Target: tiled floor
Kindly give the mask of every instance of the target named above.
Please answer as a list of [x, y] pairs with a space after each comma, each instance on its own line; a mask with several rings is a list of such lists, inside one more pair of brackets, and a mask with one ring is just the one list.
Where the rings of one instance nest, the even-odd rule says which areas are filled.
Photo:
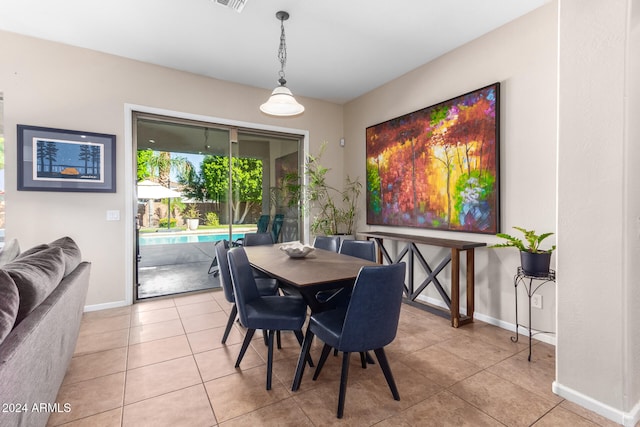
[[[512, 344], [510, 332], [479, 322], [453, 330], [446, 320], [410, 306], [403, 305], [398, 337], [386, 350], [402, 398], [394, 401], [377, 364], [362, 370], [357, 355], [352, 358], [344, 419], [335, 418], [341, 357], [330, 357], [319, 379], [312, 382], [312, 369], [307, 368], [299, 392], [290, 392], [299, 347], [292, 333], [283, 333], [283, 349], [275, 351], [273, 389], [265, 391], [266, 347], [258, 333], [238, 370], [233, 367], [244, 333], [237, 323], [225, 346], [220, 343], [230, 307], [219, 290], [205, 293], [146, 302], [129, 307], [85, 313], [75, 355], [58, 396], [58, 402], [71, 404], [71, 413], [52, 413], [48, 425], [89, 426], [295, 426], [346, 425], [415, 426], [607, 426], [616, 424], [561, 399], [550, 391], [554, 376], [554, 348], [544, 343], [535, 343], [532, 362], [527, 362], [526, 340]], [[321, 343], [315, 342], [313, 350], [314, 361], [318, 359]]]

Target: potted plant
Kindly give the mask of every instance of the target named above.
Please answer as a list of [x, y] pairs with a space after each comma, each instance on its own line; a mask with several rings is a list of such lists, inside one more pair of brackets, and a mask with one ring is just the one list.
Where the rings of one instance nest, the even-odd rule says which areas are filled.
[[520, 250], [521, 266], [525, 274], [532, 276], [544, 277], [549, 274], [550, 259], [552, 252], [556, 249], [556, 245], [552, 245], [550, 249], [540, 249], [541, 241], [554, 234], [550, 232], [538, 234], [533, 230], [527, 230], [521, 227], [512, 227], [524, 234], [524, 241], [518, 238], [505, 233], [497, 233], [496, 236], [504, 239], [507, 241], [490, 246], [495, 248], [506, 247], [514, 247]]
[[195, 203], [191, 203], [185, 207], [182, 213], [185, 218], [188, 230], [196, 230], [199, 225], [199, 211]]
[[306, 194], [306, 201], [309, 208], [314, 210], [314, 216], [310, 226], [311, 230], [314, 234], [335, 235], [341, 234], [350, 235], [354, 234], [353, 228], [357, 214], [357, 202], [363, 185], [357, 179], [352, 179], [347, 175], [343, 189], [336, 188], [328, 184], [326, 175], [331, 170], [323, 166], [320, 161], [327, 144], [323, 143], [317, 156], [308, 155], [305, 165], [305, 172], [308, 178], [308, 182]]

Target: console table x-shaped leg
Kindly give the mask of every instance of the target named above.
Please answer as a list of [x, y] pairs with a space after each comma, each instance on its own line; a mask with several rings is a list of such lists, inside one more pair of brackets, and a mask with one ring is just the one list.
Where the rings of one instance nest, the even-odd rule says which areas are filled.
[[[473, 321], [475, 276], [474, 271], [474, 248], [486, 245], [483, 243], [458, 241], [454, 240], [400, 235], [388, 233], [369, 232], [371, 233], [360, 233], [376, 240], [380, 256], [390, 263], [397, 263], [407, 258], [408, 282], [405, 286], [406, 302], [444, 317], [450, 317], [452, 326], [456, 328], [460, 326]], [[433, 269], [420, 251], [417, 244], [423, 244], [447, 248], [451, 250], [437, 263]], [[420, 302], [416, 302], [417, 298], [431, 283], [440, 295], [448, 310]], [[461, 252], [466, 252], [466, 316], [460, 313], [460, 274], [461, 267], [460, 258]], [[383, 244], [385, 238], [393, 240], [401, 240], [406, 242], [404, 248], [393, 259]], [[451, 287], [449, 295], [437, 276], [451, 263]], [[428, 276], [416, 287], [414, 277], [414, 268], [416, 260]]]

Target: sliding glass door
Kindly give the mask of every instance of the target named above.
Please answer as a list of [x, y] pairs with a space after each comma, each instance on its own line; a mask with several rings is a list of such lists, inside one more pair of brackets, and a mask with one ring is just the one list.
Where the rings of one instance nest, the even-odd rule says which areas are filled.
[[224, 238], [234, 243], [248, 232], [269, 231], [277, 242], [301, 239], [299, 191], [301, 140], [299, 136], [273, 133], [141, 114], [136, 117], [137, 173], [136, 185], [138, 202], [137, 218], [136, 261], [137, 273], [136, 300], [219, 287], [214, 249], [215, 242]]

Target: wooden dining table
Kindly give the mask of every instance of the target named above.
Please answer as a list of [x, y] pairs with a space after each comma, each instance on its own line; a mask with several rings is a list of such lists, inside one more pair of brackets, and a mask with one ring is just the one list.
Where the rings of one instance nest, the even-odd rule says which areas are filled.
[[380, 264], [366, 260], [321, 249], [316, 249], [304, 258], [296, 258], [290, 257], [280, 249], [281, 244], [250, 246], [244, 248], [250, 263], [253, 268], [279, 280], [282, 284], [298, 291], [303, 297], [313, 312], [323, 311], [326, 306], [318, 301], [315, 296], [318, 292], [326, 290], [339, 289], [352, 286], [362, 266], [375, 266]]

